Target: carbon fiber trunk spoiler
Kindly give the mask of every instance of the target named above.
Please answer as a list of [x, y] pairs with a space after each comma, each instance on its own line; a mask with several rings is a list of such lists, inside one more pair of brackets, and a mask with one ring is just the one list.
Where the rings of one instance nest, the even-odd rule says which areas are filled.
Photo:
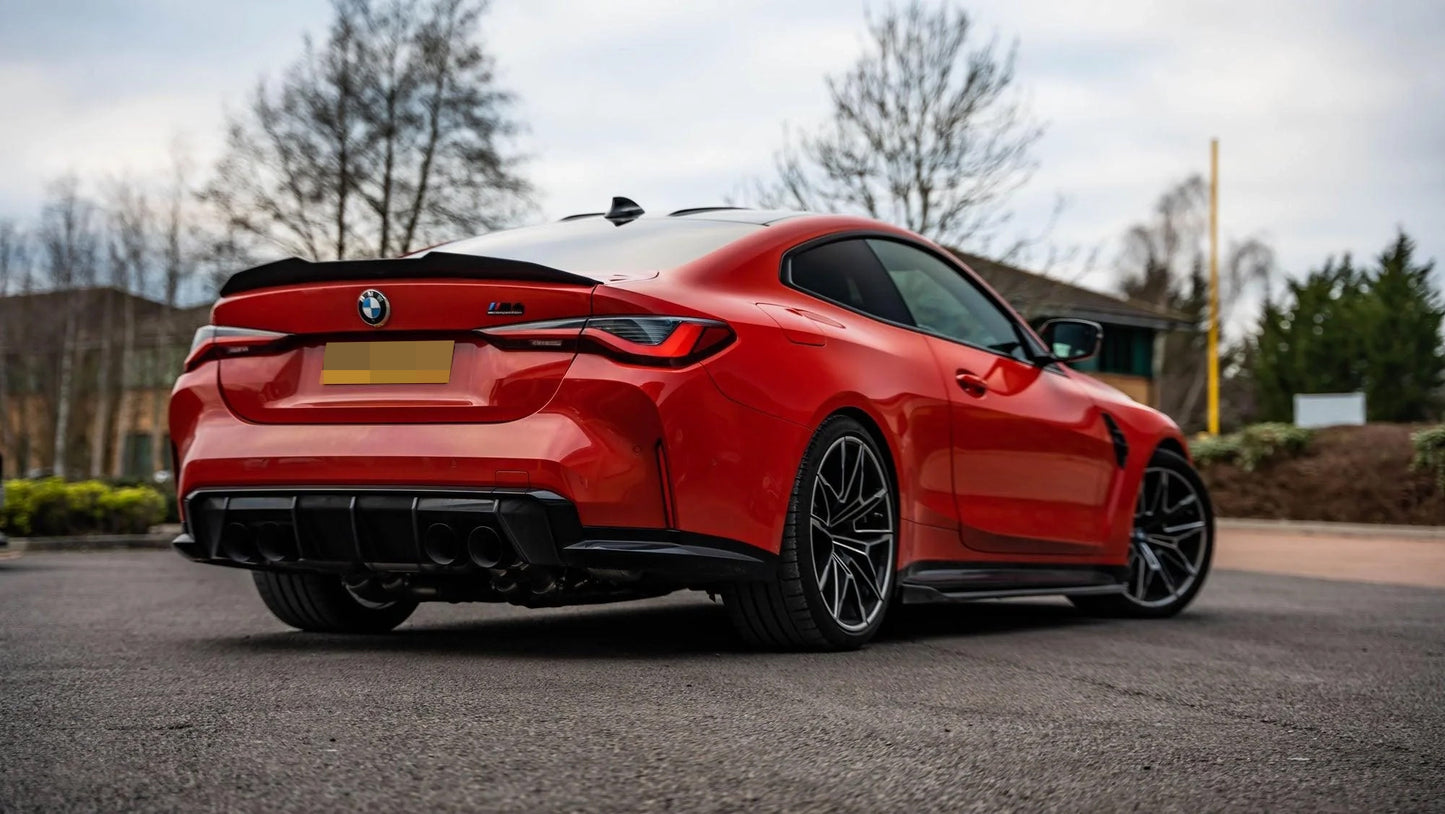
[[294, 257], [269, 263], [233, 274], [221, 288], [219, 294], [223, 297], [254, 290], [307, 283], [412, 279], [465, 279], [532, 282], [595, 287], [601, 282], [589, 277], [525, 261], [441, 252], [431, 252], [422, 256], [389, 259], [312, 262]]

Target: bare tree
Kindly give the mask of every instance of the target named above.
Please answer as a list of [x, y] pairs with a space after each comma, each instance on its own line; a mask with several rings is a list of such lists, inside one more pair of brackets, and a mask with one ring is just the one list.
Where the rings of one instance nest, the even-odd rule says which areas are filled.
[[39, 231], [39, 243], [50, 288], [58, 292], [75, 292], [75, 296], [59, 297], [61, 315], [47, 315], [58, 321], [61, 327], [58, 368], [54, 386], [53, 435], [51, 456], [53, 473], [64, 478], [69, 470], [69, 433], [75, 388], [74, 375], [82, 351], [79, 340], [79, 318], [87, 300], [86, 292], [96, 281], [99, 244], [93, 203], [80, 195], [78, 178], [68, 176], [52, 184], [48, 201], [43, 208]]
[[516, 173], [516, 158], [504, 152], [504, 141], [518, 129], [505, 113], [512, 97], [497, 87], [492, 61], [477, 37], [487, 0], [334, 0], [334, 23], [324, 44], [307, 43], [302, 58], [289, 68], [277, 87], [259, 86], [246, 114], [230, 121], [227, 150], [205, 195], [235, 235], [312, 259], [405, 253], [433, 241], [505, 225], [528, 208], [529, 185]]
[[[1209, 315], [1206, 245], [1209, 191], [1203, 179], [1196, 174], [1175, 185], [1160, 196], [1151, 218], [1128, 229], [1118, 264], [1122, 290], [1131, 297], [1170, 311], [1192, 325], [1192, 330], [1170, 332], [1162, 339], [1157, 382], [1160, 408], [1187, 428], [1198, 428], [1204, 423], [1207, 352], [1205, 329]], [[1231, 315], [1259, 288], [1268, 296], [1269, 282], [1275, 270], [1274, 252], [1261, 240], [1253, 237], [1229, 243], [1221, 268], [1219, 304], [1222, 347], [1227, 343]]]
[[[23, 402], [17, 403], [11, 398], [11, 379], [14, 374], [27, 379], [27, 371], [22, 368], [24, 356], [12, 345], [23, 335], [24, 325], [14, 324], [23, 317], [16, 309], [7, 309], [7, 317], [0, 320], [0, 450], [15, 450], [16, 441], [24, 430], [26, 406]], [[25, 235], [12, 220], [0, 220], [0, 298], [11, 295], [13, 286], [23, 291], [30, 287]], [[12, 463], [18, 469], [23, 463], [17, 460]], [[5, 476], [0, 470], [0, 480]]]
[[1002, 49], [995, 38], [979, 43], [973, 20], [963, 9], [947, 5], [932, 7], [916, 0], [868, 19], [867, 50], [847, 73], [826, 80], [833, 107], [832, 122], [816, 133], [789, 140], [775, 158], [777, 180], [754, 188], [751, 194], [761, 204], [814, 210], [856, 212], [900, 224], [944, 244], [979, 250], [1008, 220], [1002, 205], [1031, 175], [1035, 165], [1029, 154], [1043, 131], [1032, 121], [1015, 86], [1016, 42]]
[[12, 281], [19, 277], [23, 251], [24, 235], [12, 219], [0, 219], [0, 297], [8, 296], [11, 292]]
[[[194, 245], [200, 231], [190, 204], [195, 200], [191, 180], [192, 167], [189, 155], [179, 144], [172, 144], [169, 184], [165, 187], [163, 206], [158, 227], [161, 300], [167, 308], [156, 333], [158, 346], [152, 358], [152, 369], [145, 372], [143, 383], [147, 388], [165, 387], [172, 376], [179, 373], [180, 358], [172, 358], [173, 349], [184, 349], [187, 337], [180, 334], [175, 323], [182, 290], [194, 275], [202, 253]], [[153, 471], [168, 470], [171, 466], [168, 447], [165, 441], [168, 429], [167, 399], [154, 389], [151, 401], [152, 416], [151, 467]], [[228, 266], [232, 272], [244, 264]], [[222, 256], [223, 262], [234, 258]]]
[[[146, 189], [133, 179], [123, 178], [113, 182], [107, 190], [105, 204], [108, 226], [109, 254], [114, 286], [129, 294], [144, 294], [152, 289], [155, 233], [154, 212]], [[126, 295], [121, 303], [119, 379], [113, 428], [107, 425], [108, 401], [97, 410], [96, 431], [98, 440], [93, 447], [93, 455], [108, 442], [110, 447], [109, 472], [119, 475], [123, 472], [126, 439], [138, 422], [136, 388], [139, 376], [138, 364], [136, 298]], [[100, 392], [110, 392], [108, 386]]]

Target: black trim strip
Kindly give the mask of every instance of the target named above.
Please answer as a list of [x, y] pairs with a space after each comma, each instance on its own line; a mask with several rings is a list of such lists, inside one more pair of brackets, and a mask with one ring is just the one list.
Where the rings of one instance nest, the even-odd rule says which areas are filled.
[[1113, 595], [1122, 594], [1126, 588], [1123, 584], [1105, 585], [1056, 586], [1008, 589], [993, 589], [953, 592], [945, 592], [932, 588], [910, 585], [902, 586], [902, 603], [907, 604], [921, 604], [970, 601], [978, 600], [1063, 595], [1068, 596]]
[[431, 252], [422, 256], [389, 259], [312, 262], [294, 256], [232, 274], [218, 294], [223, 297], [253, 290], [306, 283], [431, 278], [492, 280], [547, 283], [596, 287], [600, 281], [581, 275], [533, 263], [509, 259], [441, 252]]
[[1054, 564], [942, 562], [929, 561], [911, 564], [899, 574], [899, 583], [904, 603], [917, 603], [1025, 596], [1069, 594], [1075, 595], [1117, 593], [1122, 591], [1127, 572], [1125, 566], [1070, 566]]
[[1122, 431], [1113, 417], [1108, 412], [1102, 412], [1102, 418], [1112, 442], [1118, 468], [1125, 468], [1128, 459], [1129, 447], [1126, 435]]

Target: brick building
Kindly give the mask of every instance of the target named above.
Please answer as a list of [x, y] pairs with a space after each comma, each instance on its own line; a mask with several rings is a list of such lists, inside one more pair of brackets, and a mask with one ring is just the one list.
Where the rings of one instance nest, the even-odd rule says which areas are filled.
[[[210, 307], [176, 308], [113, 288], [91, 288], [0, 297], [0, 449], [5, 477], [64, 472], [67, 477], [115, 477], [150, 478], [155, 472], [170, 469], [165, 410], [169, 391], [196, 328], [207, 321]], [[63, 450], [63, 458], [57, 462], [57, 449]], [[56, 433], [62, 416], [64, 427]]]

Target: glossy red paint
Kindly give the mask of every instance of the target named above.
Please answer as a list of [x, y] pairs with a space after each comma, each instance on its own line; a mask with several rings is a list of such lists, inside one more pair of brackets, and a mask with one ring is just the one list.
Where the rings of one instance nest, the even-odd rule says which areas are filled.
[[[290, 333], [290, 341], [272, 352], [204, 360], [177, 380], [169, 412], [182, 496], [199, 489], [247, 486], [524, 486], [552, 491], [573, 502], [585, 527], [676, 528], [777, 552], [800, 458], [815, 428], [833, 413], [848, 412], [874, 429], [897, 479], [900, 528], [899, 567], [922, 561], [1097, 564], [1122, 565], [1126, 561], [1134, 498], [1150, 450], [1165, 442], [1184, 447], [1179, 431], [1168, 418], [1063, 365], [1040, 366], [869, 317], [795, 289], [779, 280], [785, 255], [798, 246], [839, 233], [881, 235], [931, 247], [918, 236], [869, 220], [834, 216], [805, 216], [776, 221], [678, 268], [621, 276], [594, 287], [459, 280], [409, 280], [297, 285], [240, 293], [215, 305], [214, 324]], [[734, 338], [700, 362], [672, 367], [633, 363], [586, 349], [503, 349], [475, 329], [589, 315], [673, 315], [725, 322]], [[453, 338], [452, 379], [445, 385], [320, 385], [325, 341]], [[382, 328], [367, 328], [356, 316], [357, 296], [368, 288], [384, 288], [395, 313]], [[1133, 451], [1121, 469], [1102, 416], [1107, 410]], [[488, 316], [489, 303], [526, 302], [526, 315]]]

